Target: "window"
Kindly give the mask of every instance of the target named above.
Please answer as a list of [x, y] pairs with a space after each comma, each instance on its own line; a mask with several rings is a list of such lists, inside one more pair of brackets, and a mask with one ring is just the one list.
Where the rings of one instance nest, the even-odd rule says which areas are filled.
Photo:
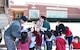
[[67, 18], [67, 11], [47, 11], [47, 18]]
[[39, 10], [29, 10], [29, 18], [39, 18]]

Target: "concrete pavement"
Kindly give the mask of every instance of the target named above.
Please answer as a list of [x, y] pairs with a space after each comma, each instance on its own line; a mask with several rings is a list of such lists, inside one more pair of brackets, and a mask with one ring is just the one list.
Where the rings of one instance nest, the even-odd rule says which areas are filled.
[[[80, 33], [80, 23], [63, 23], [64, 25], [69, 27], [75, 37], [76, 35], [79, 36], [80, 36], [79, 31]], [[55, 30], [56, 23], [50, 23], [51, 27], [51, 29], [54, 29]], [[0, 42], [0, 46], [3, 45], [4, 45], [4, 37], [3, 39], [4, 35], [4, 32], [2, 35], [2, 39], [3, 37], [1, 44]], [[27, 27], [29, 27], [33, 25], [32, 23], [28, 23], [26, 27], [26, 24], [24, 24], [25, 29]], [[0, 47], [0, 50], [6, 50], [6, 47], [2, 46], [4, 47]], [[56, 45], [55, 47], [54, 45], [52, 50], [55, 50]], [[42, 47], [42, 50], [45, 50], [43, 48], [45, 47]], [[69, 50], [67, 46], [66, 48], [68, 50]]]

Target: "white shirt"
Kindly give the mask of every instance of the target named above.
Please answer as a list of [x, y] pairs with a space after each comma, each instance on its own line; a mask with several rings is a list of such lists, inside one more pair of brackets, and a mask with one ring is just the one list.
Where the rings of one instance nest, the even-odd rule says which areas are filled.
[[42, 27], [43, 25], [43, 23], [39, 21], [37, 21], [36, 24], [36, 26]]
[[29, 48], [33, 48], [35, 46], [36, 42], [35, 43], [36, 37], [35, 36], [30, 38], [31, 39], [31, 43]]
[[27, 32], [29, 38], [30, 37], [33, 35], [28, 31], [28, 28], [21, 30], [21, 32]]
[[45, 40], [47, 41], [52, 41], [54, 37], [52, 36], [48, 39]]

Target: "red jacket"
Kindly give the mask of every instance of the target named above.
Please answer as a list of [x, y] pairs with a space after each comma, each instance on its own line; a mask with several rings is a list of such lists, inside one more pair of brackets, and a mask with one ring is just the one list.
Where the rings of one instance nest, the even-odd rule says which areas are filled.
[[66, 27], [66, 32], [65, 33], [66, 37], [68, 37], [72, 35], [72, 33], [70, 29], [68, 28], [70, 27]]
[[66, 50], [66, 42], [63, 38], [59, 37], [61, 38], [56, 39], [56, 50]]
[[73, 42], [70, 44], [72, 44], [74, 49], [80, 49], [80, 42], [78, 43]]
[[36, 38], [36, 44], [37, 46], [41, 46], [42, 42], [42, 36], [38, 34], [40, 33], [38, 32], [37, 31]]

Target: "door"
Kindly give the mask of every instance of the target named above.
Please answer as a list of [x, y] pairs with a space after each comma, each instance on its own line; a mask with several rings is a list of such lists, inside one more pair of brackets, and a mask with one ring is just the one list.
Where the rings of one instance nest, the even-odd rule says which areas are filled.
[[23, 17], [23, 12], [14, 12], [14, 18], [16, 19], [20, 19], [21, 17], [22, 15]]

